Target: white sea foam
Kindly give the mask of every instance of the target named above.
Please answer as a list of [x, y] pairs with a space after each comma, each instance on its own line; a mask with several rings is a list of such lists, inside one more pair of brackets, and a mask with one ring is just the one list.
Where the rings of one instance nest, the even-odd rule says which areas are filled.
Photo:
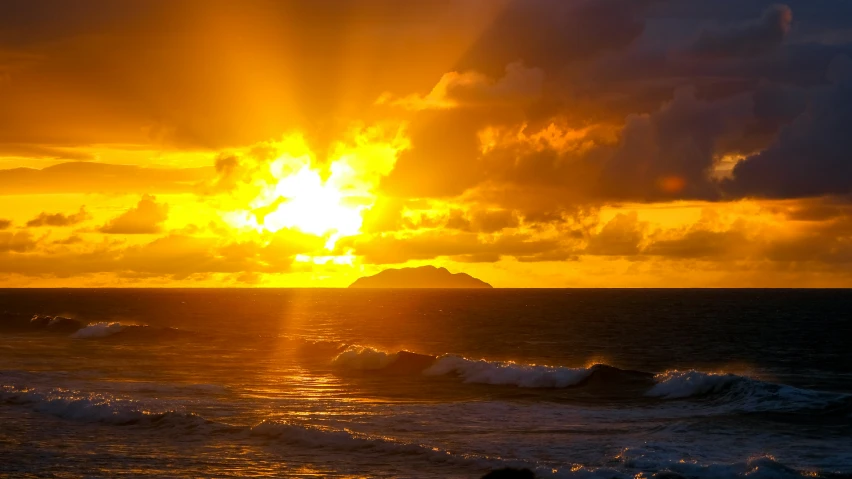
[[692, 370], [686, 371], [673, 370], [658, 374], [655, 378], [656, 384], [647, 392], [645, 396], [672, 399], [677, 399], [710, 394], [720, 392], [729, 388], [734, 384], [740, 381], [746, 380], [746, 378], [732, 374], [720, 373], [706, 373]]
[[646, 392], [646, 396], [667, 399], [679, 399], [708, 396], [714, 396], [718, 404], [737, 411], [750, 412], [764, 412], [769, 411], [780, 412], [813, 411], [835, 406], [849, 405], [852, 400], [852, 395], [797, 388], [792, 386], [766, 382], [733, 374], [709, 373], [690, 370], [688, 371], [669, 371], [659, 374], [655, 378], [656, 384]]
[[386, 367], [392, 363], [397, 357], [397, 353], [390, 353], [378, 350], [370, 347], [356, 346], [351, 346], [331, 360], [333, 365], [341, 368], [357, 370], [378, 370]]
[[526, 388], [562, 388], [576, 385], [588, 377], [592, 373], [592, 368], [574, 368], [520, 364], [509, 362], [478, 360], [469, 359], [453, 355], [447, 355], [441, 357], [430, 367], [423, 372], [427, 375], [444, 375], [454, 373], [463, 378], [465, 382], [499, 385], [513, 385]]
[[208, 422], [199, 416], [168, 409], [160, 411], [152, 410], [141, 403], [137, 401], [98, 394], [89, 394], [63, 389], [38, 389], [3, 386], [0, 390], [0, 401], [9, 404], [28, 406], [36, 411], [65, 419], [84, 422], [93, 422], [120, 425], [145, 423], [161, 425], [171, 425], [183, 427], [195, 427]]
[[[266, 420], [252, 427], [231, 426], [206, 420], [197, 415], [160, 407], [149, 408], [142, 402], [105, 395], [58, 389], [17, 388], [6, 386], [0, 388], [0, 402], [28, 407], [35, 411], [70, 420], [122, 426], [133, 425], [178, 431], [181, 438], [189, 434], [200, 437], [225, 432], [235, 433], [225, 440], [248, 440], [252, 438], [306, 448], [319, 455], [321, 450], [357, 454], [381, 454], [422, 458], [431, 463], [482, 471], [503, 467], [531, 467], [539, 477], [553, 477], [601, 479], [647, 477], [652, 475], [636, 475], [637, 471], [666, 471], [673, 477], [690, 477], [698, 479], [737, 478], [782, 479], [802, 477], [801, 473], [782, 464], [768, 456], [758, 456], [743, 462], [730, 463], [683, 460], [679, 453], [656, 447], [625, 449], [602, 468], [579, 464], [553, 468], [544, 466], [521, 454], [517, 459], [479, 454], [466, 454], [416, 442], [409, 442], [391, 437], [366, 434], [350, 430], [306, 424]], [[498, 407], [519, 407], [511, 404], [498, 403]]]
[[123, 330], [128, 327], [118, 322], [101, 322], [89, 324], [71, 335], [72, 338], [79, 339], [101, 338], [110, 336]]

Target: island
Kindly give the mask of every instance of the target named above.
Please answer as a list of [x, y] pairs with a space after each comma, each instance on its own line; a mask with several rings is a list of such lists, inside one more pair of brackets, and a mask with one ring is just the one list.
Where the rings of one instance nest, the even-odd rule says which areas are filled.
[[415, 268], [387, 269], [375, 275], [360, 278], [350, 285], [349, 288], [433, 288], [437, 289], [444, 288], [450, 289], [475, 288], [493, 288], [490, 284], [464, 273], [450, 273], [445, 267], [437, 268], [433, 266], [425, 266]]

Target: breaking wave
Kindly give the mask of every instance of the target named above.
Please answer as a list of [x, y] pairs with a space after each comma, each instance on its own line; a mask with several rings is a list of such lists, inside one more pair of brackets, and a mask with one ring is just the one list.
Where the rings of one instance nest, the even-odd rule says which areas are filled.
[[824, 413], [852, 411], [852, 395], [796, 388], [792, 386], [766, 382], [735, 374], [704, 372], [692, 370], [682, 371], [673, 370], [657, 374], [639, 371], [626, 370], [603, 364], [574, 368], [466, 358], [455, 355], [445, 355], [438, 357], [403, 351], [391, 353], [365, 346], [350, 346], [335, 356], [331, 363], [339, 369], [374, 374], [405, 374], [458, 377], [463, 383], [505, 386], [533, 389], [595, 388], [622, 396], [663, 400], [685, 400], [700, 401], [708, 406], [723, 407], [733, 412], [819, 412]]
[[54, 335], [63, 335], [75, 339], [99, 339], [113, 337], [140, 339], [166, 339], [175, 337], [200, 336], [199, 334], [189, 331], [167, 327], [156, 327], [143, 324], [116, 322], [118, 321], [106, 321], [90, 323], [77, 319], [60, 316], [36, 315], [29, 317], [13, 316], [4, 316], [0, 322], [0, 330], [24, 333], [40, 333]]
[[377, 370], [384, 369], [397, 360], [399, 353], [390, 353], [378, 350], [370, 347], [356, 346], [351, 346], [336, 356], [332, 361], [333, 365], [340, 368], [356, 370]]
[[[763, 478], [783, 478], [820, 477], [791, 468], [768, 456], [758, 456], [739, 463], [704, 463], [664, 457], [645, 456], [642, 451], [623, 450], [604, 467], [576, 465], [557, 468], [546, 467], [520, 459], [453, 452], [442, 448], [349, 430], [283, 420], [264, 420], [253, 426], [237, 426], [209, 420], [197, 414], [127, 399], [66, 389], [48, 389], [2, 386], [0, 390], [0, 403], [28, 408], [34, 411], [71, 421], [119, 426], [151, 427], [160, 430], [176, 431], [168, 434], [203, 436], [222, 433], [235, 440], [261, 440], [266, 444], [273, 443], [322, 450], [370, 454], [419, 457], [433, 463], [439, 463], [479, 470], [485, 470], [506, 467], [527, 467], [535, 471], [538, 477], [545, 477], [625, 479], [635, 477], [652, 477], [676, 479], [691, 478], [699, 479], [724, 477]], [[648, 475], [636, 475], [636, 470], [653, 471]]]
[[84, 324], [80, 321], [75, 319], [59, 316], [48, 316], [34, 315], [29, 322], [29, 327], [34, 328], [45, 329], [50, 331], [61, 332], [74, 331], [80, 329]]
[[655, 385], [646, 392], [645, 396], [666, 399], [707, 399], [719, 403], [726, 403], [746, 412], [776, 412], [852, 410], [852, 395], [803, 389], [787, 385], [772, 383], [728, 373], [709, 373], [692, 370], [684, 371], [673, 370], [655, 375]]
[[[389, 454], [405, 454], [415, 456], [426, 456], [429, 461], [475, 466], [481, 468], [497, 467], [509, 463], [500, 459], [471, 455], [458, 455], [439, 448], [354, 432], [349, 430], [280, 421], [265, 420], [254, 426], [236, 426], [209, 420], [195, 413], [169, 409], [161, 411], [134, 400], [58, 388], [48, 389], [20, 388], [3, 385], [0, 389], [0, 403], [25, 407], [37, 412], [72, 421], [120, 426], [135, 426], [176, 429], [182, 434], [245, 433], [249, 437], [260, 438], [286, 444], [343, 451], [358, 451]], [[525, 465], [522, 461], [515, 461], [514, 464]]]
[[118, 322], [113, 322], [109, 323], [105, 322], [100, 322], [98, 323], [90, 324], [78, 330], [70, 336], [73, 338], [78, 339], [101, 338], [115, 334], [123, 330], [128, 327]]
[[593, 368], [571, 368], [521, 364], [510, 362], [505, 362], [467, 359], [459, 356], [449, 355], [440, 358], [430, 367], [422, 373], [433, 376], [455, 374], [462, 378], [467, 383], [475, 383], [499, 385], [512, 385], [525, 388], [563, 388], [580, 384], [592, 374]]
[[0, 401], [6, 404], [28, 406], [35, 411], [70, 420], [118, 425], [135, 425], [139, 424], [180, 426], [185, 429], [196, 428], [211, 422], [195, 414], [170, 410], [159, 412], [152, 412], [136, 401], [97, 394], [89, 394], [63, 389], [52, 389], [44, 390], [3, 386], [0, 390]]

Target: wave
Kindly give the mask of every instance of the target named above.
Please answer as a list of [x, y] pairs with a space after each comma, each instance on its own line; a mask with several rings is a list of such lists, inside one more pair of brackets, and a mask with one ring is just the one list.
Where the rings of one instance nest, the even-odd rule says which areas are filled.
[[[470, 455], [458, 455], [439, 448], [354, 432], [349, 430], [280, 421], [265, 420], [254, 426], [237, 426], [209, 420], [195, 413], [172, 410], [155, 411], [148, 405], [134, 400], [58, 388], [47, 389], [21, 388], [3, 385], [0, 389], [0, 403], [27, 407], [37, 412], [72, 421], [120, 426], [133, 426], [178, 429], [182, 434], [245, 433], [249, 437], [260, 438], [286, 444], [343, 451], [358, 451], [399, 455], [426, 456], [430, 462], [443, 462], [476, 466], [481, 469], [500, 466], [507, 462], [498, 458]], [[514, 464], [525, 465], [516, 460]]]
[[389, 353], [374, 348], [354, 345], [347, 347], [332, 359], [332, 365], [338, 368], [351, 371], [371, 372], [388, 375], [400, 375], [419, 374], [434, 364], [437, 358], [434, 356], [404, 351]]
[[475, 360], [453, 355], [448, 355], [439, 358], [434, 364], [423, 372], [425, 375], [436, 376], [451, 374], [455, 374], [462, 378], [466, 383], [474, 383], [498, 385], [512, 385], [525, 388], [563, 388], [577, 385], [587, 379], [592, 374], [592, 368], [571, 368], [521, 364], [510, 362]]
[[813, 412], [819, 410], [826, 412], [852, 412], [852, 395], [797, 388], [792, 386], [766, 382], [751, 378], [728, 373], [711, 373], [692, 370], [684, 371], [673, 370], [658, 374], [654, 377], [656, 384], [644, 394], [649, 397], [665, 399], [704, 399], [719, 403], [727, 404], [744, 412]]
[[264, 446], [279, 444], [308, 448], [314, 453], [323, 450], [351, 453], [380, 454], [421, 458], [431, 463], [482, 471], [507, 467], [525, 467], [534, 470], [537, 477], [624, 479], [635, 477], [653, 477], [675, 479], [691, 478], [706, 479], [722, 477], [760, 479], [778, 478], [827, 477], [793, 469], [768, 456], [760, 456], [736, 463], [708, 463], [664, 457], [646, 457], [641, 449], [635, 452], [625, 449], [603, 467], [577, 464], [554, 468], [527, 460], [477, 454], [466, 454], [415, 442], [405, 442], [395, 438], [361, 433], [350, 430], [281, 420], [265, 420], [253, 426], [237, 426], [209, 420], [195, 413], [165, 408], [157, 404], [147, 404], [134, 400], [64, 389], [43, 389], [2, 386], [0, 390], [0, 402], [10, 405], [25, 407], [37, 412], [72, 421], [124, 427], [130, 426], [172, 431], [182, 437], [208, 437], [212, 434], [223, 435], [231, 440], [261, 440]]
[[80, 321], [75, 319], [59, 316], [50, 316], [34, 315], [30, 320], [28, 326], [31, 328], [45, 329], [54, 332], [64, 332], [79, 330], [84, 324]]
[[29, 406], [35, 411], [70, 420], [118, 425], [131, 425], [144, 424], [160, 426], [179, 426], [184, 429], [191, 429], [212, 423], [193, 413], [187, 413], [171, 410], [152, 412], [136, 401], [97, 394], [88, 394], [58, 388], [43, 390], [3, 386], [0, 390], [0, 401], [7, 404]]
[[694, 370], [680, 371], [676, 370], [655, 374], [647, 372], [622, 369], [603, 364], [575, 368], [467, 358], [455, 355], [432, 356], [404, 351], [391, 353], [365, 346], [350, 346], [331, 360], [334, 367], [374, 374], [421, 374], [427, 376], [454, 376], [469, 384], [481, 384], [534, 389], [553, 389], [582, 388], [586, 390], [603, 391], [609, 396], [648, 398], [663, 400], [687, 400], [704, 401], [705, 406], [722, 406], [733, 412], [793, 412], [852, 413], [852, 395], [796, 388], [792, 386], [772, 383], [728, 373], [703, 372]]
[[0, 329], [17, 333], [38, 333], [54, 335], [65, 335], [74, 339], [101, 339], [106, 338], [149, 339], [166, 339], [176, 337], [185, 338], [191, 336], [202, 336], [198, 333], [169, 327], [156, 327], [143, 324], [105, 321], [90, 323], [77, 319], [60, 316], [36, 315], [28, 318], [20, 315], [2, 315], [0, 319]]
[[70, 336], [73, 338], [78, 339], [103, 338], [115, 334], [123, 330], [128, 327], [118, 322], [113, 322], [109, 323], [105, 322], [100, 322], [98, 323], [90, 324], [78, 330]]
[[648, 383], [654, 374], [620, 369], [602, 364], [579, 368], [525, 364], [506, 361], [492, 361], [481, 359], [470, 359], [455, 355], [434, 356], [404, 351], [392, 353], [369, 347], [353, 345], [347, 348], [332, 359], [332, 365], [342, 369], [387, 374], [422, 374], [428, 376], [443, 376], [450, 375], [459, 377], [466, 383], [514, 386], [525, 388], [565, 388], [579, 386], [605, 385], [609, 386], [639, 381]]
[[397, 359], [399, 353], [390, 353], [378, 350], [370, 347], [358, 346], [351, 346], [339, 354], [332, 360], [332, 364], [336, 367], [353, 370], [379, 370], [387, 367]]
[[[374, 436], [355, 432], [347, 429], [340, 429], [304, 424], [266, 420], [250, 428], [251, 435], [274, 439], [280, 442], [315, 448], [331, 449], [345, 451], [358, 451], [375, 452], [396, 455], [426, 456], [431, 462], [449, 462], [457, 464], [474, 465], [485, 468], [501, 465], [507, 462], [500, 459], [483, 456], [455, 454], [443, 449], [415, 443], [401, 441], [387, 437]], [[520, 460], [514, 463], [523, 464]]]

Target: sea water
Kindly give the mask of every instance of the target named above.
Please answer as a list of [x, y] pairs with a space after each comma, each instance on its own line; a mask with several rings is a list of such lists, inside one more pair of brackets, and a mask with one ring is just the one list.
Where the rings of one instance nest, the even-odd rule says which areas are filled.
[[679, 477], [698, 478], [846, 477], [852, 475], [852, 290], [87, 290], [0, 290], [0, 475], [11, 477], [476, 477], [501, 467], [527, 467], [541, 477], [621, 478]]

